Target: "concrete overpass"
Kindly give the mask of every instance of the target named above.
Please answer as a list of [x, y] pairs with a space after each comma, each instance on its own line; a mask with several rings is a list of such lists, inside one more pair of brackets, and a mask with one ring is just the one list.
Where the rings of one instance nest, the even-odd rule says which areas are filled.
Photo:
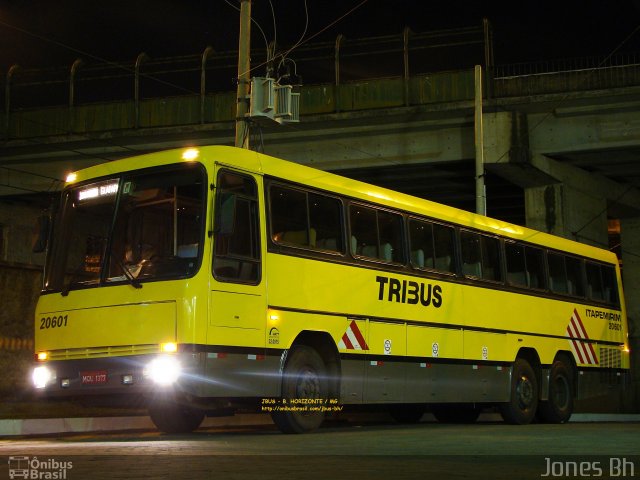
[[[587, 64], [550, 65], [544, 68], [534, 65], [487, 69], [483, 107], [485, 168], [487, 173], [489, 214], [558, 235], [609, 248], [612, 236], [620, 242], [628, 309], [636, 351], [640, 349], [640, 167], [640, 61], [608, 59]], [[266, 153], [472, 210], [474, 205], [474, 77], [472, 68], [432, 73], [410, 73], [405, 59], [404, 75], [345, 82], [340, 79], [336, 53], [335, 82], [301, 86], [301, 123], [279, 126], [256, 126], [254, 131], [261, 134], [261, 141], [253, 145]], [[73, 100], [71, 83], [69, 104], [14, 109], [11, 88], [20, 73], [18, 69], [5, 79], [5, 106], [0, 153], [0, 195], [15, 198], [17, 194], [57, 190], [66, 172], [139, 153], [189, 145], [233, 144], [235, 101], [234, 92], [189, 92], [180, 95], [76, 104]]]

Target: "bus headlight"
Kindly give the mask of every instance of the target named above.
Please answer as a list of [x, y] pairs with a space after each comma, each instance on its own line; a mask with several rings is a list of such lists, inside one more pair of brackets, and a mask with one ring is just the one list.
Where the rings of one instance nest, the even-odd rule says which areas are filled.
[[181, 371], [181, 366], [177, 357], [169, 355], [156, 357], [148, 364], [144, 370], [144, 375], [159, 385], [167, 386], [172, 384], [179, 378]]
[[34, 385], [36, 389], [44, 389], [49, 383], [55, 379], [55, 375], [53, 371], [47, 366], [39, 366], [33, 369], [32, 376], [32, 380]]

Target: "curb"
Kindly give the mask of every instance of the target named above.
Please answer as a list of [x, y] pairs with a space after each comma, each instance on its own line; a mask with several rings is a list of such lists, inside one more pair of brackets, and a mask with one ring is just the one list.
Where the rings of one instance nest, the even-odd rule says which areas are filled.
[[[29, 419], [12, 419], [0, 420], [0, 437], [49, 435], [54, 434], [125, 431], [140, 430], [156, 430], [149, 416], [130, 416], [126, 417], [63, 418]], [[266, 414], [240, 414], [232, 416], [204, 418], [201, 428], [213, 428], [247, 426], [272, 425], [271, 417]], [[619, 423], [640, 422], [640, 414], [574, 414], [571, 418], [571, 423]], [[362, 422], [380, 420], [389, 420], [385, 414], [355, 414], [351, 420]], [[491, 413], [481, 415], [479, 422], [502, 422], [500, 415]], [[422, 422], [437, 422], [431, 414], [427, 414], [423, 417]]]
[[[0, 437], [10, 436], [29, 436], [72, 433], [109, 432], [135, 430], [157, 430], [149, 416], [126, 416], [124, 417], [65, 418], [25, 419], [14, 419], [0, 420]], [[205, 418], [202, 424], [203, 428], [220, 427], [244, 426], [265, 425], [272, 424], [271, 418], [267, 415], [259, 414], [243, 414], [226, 417], [215, 417]]]

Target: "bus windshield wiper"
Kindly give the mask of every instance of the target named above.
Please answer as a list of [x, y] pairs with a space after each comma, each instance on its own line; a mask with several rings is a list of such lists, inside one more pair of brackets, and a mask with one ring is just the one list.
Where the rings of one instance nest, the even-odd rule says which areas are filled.
[[68, 296], [69, 293], [73, 286], [82, 284], [82, 282], [77, 281], [81, 273], [85, 271], [85, 264], [83, 260], [77, 268], [73, 271], [69, 280], [59, 293], [64, 297]]
[[135, 278], [129, 269], [124, 263], [123, 261], [118, 258], [113, 257], [117, 263], [123, 271], [124, 275], [128, 280], [131, 285], [135, 288], [138, 289], [142, 288], [142, 285], [139, 280]]

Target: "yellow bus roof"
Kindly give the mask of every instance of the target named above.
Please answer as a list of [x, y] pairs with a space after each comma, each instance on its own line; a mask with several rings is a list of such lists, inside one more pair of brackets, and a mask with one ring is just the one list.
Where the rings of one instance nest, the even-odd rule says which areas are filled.
[[200, 147], [167, 150], [127, 158], [90, 167], [71, 174], [67, 184], [108, 176], [139, 169], [182, 162], [198, 161], [209, 167], [216, 163], [237, 167], [256, 173], [280, 178], [300, 184], [306, 185], [353, 198], [459, 225], [480, 230], [509, 238], [533, 243], [610, 263], [618, 263], [615, 254], [606, 250], [513, 224], [369, 184], [289, 161], [280, 159], [248, 150], [225, 146], [206, 146]]

